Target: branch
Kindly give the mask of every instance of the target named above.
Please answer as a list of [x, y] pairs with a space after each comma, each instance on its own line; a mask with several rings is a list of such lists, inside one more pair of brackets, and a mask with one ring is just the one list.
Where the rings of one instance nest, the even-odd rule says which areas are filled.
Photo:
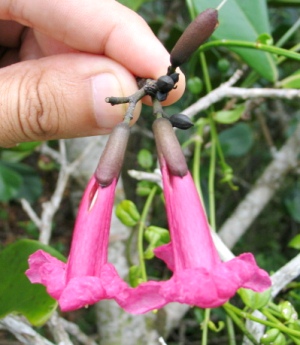
[[34, 330], [19, 317], [15, 316], [7, 316], [0, 320], [0, 328], [7, 330], [15, 336], [22, 344], [29, 345], [55, 345], [43, 337]]
[[74, 337], [81, 343], [85, 345], [97, 345], [97, 343], [85, 334], [83, 333], [79, 327], [79, 326], [72, 322], [68, 321], [63, 318], [59, 318], [59, 322], [68, 333]]
[[235, 244], [246, 231], [273, 196], [276, 191], [280, 187], [281, 181], [284, 177], [291, 169], [296, 168], [298, 164], [297, 160], [300, 153], [300, 123], [293, 134], [276, 154], [274, 159], [267, 167], [263, 173], [258, 179], [250, 191], [240, 203], [232, 214], [221, 227], [219, 231], [220, 236], [228, 247], [232, 248]]
[[57, 312], [54, 312], [50, 319], [47, 321], [47, 325], [49, 328], [52, 334], [55, 341], [58, 345], [73, 345], [68, 335], [61, 322], [61, 318], [58, 316]]
[[209, 108], [213, 104], [218, 102], [226, 98], [239, 98], [244, 100], [248, 99], [261, 98], [278, 98], [289, 99], [300, 98], [300, 90], [294, 89], [282, 89], [260, 88], [247, 88], [231, 87], [237, 81], [241, 74], [241, 71], [238, 70], [229, 81], [221, 85], [217, 88], [212, 91], [184, 110], [185, 111], [181, 112], [189, 117], [192, 117], [198, 113]]

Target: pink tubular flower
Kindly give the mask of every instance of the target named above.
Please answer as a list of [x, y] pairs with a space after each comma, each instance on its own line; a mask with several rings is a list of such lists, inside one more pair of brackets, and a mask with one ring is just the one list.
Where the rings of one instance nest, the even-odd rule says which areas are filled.
[[[182, 162], [182, 158], [178, 158], [177, 162], [173, 159], [180, 154], [170, 140], [171, 134], [164, 131], [162, 137], [155, 131], [162, 174], [167, 214], [171, 238], [171, 242], [156, 249], [154, 254], [164, 261], [173, 274], [169, 281], [157, 282], [151, 281], [143, 283], [134, 289], [128, 289], [116, 298], [120, 305], [129, 312], [138, 314], [159, 308], [170, 302], [179, 302], [203, 308], [214, 308], [223, 304], [234, 295], [239, 288], [248, 288], [260, 293], [271, 286], [271, 282], [267, 273], [258, 267], [252, 254], [247, 252], [225, 263], [221, 262], [213, 243], [205, 213], [190, 173]], [[167, 151], [171, 145], [173, 152], [165, 152], [163, 140], [167, 140]], [[162, 122], [160, 129], [166, 124]], [[170, 157], [170, 163], [165, 161]], [[161, 118], [161, 122], [167, 121]]]
[[114, 267], [107, 262], [109, 235], [112, 211], [116, 186], [130, 132], [129, 125], [125, 123], [120, 123], [113, 130], [106, 145], [95, 174], [89, 182], [82, 198], [77, 217], [69, 257], [66, 264], [53, 257], [44, 251], [40, 250], [30, 256], [29, 261], [30, 268], [25, 272], [31, 283], [39, 283], [45, 285], [50, 296], [57, 300], [63, 312], [73, 310], [98, 302], [103, 299], [112, 298], [127, 286], [118, 275]]
[[77, 217], [72, 241], [70, 253], [67, 263], [64, 263], [45, 252], [40, 250], [31, 255], [29, 259], [29, 264], [30, 268], [26, 271], [26, 275], [32, 283], [39, 283], [45, 285], [50, 296], [57, 300], [62, 311], [68, 311], [80, 308], [97, 302], [102, 299], [111, 298], [122, 289], [125, 284], [119, 277], [115, 269], [111, 264], [107, 263], [107, 254], [111, 216], [114, 198], [114, 194], [117, 180], [115, 179], [108, 187], [101, 187], [93, 175], [88, 184], [82, 199]]

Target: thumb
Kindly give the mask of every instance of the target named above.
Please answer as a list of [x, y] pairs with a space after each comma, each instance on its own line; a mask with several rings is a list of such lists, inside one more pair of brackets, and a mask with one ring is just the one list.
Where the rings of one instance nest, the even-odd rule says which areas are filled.
[[[126, 96], [135, 92], [137, 88], [135, 79], [124, 67], [108, 58], [94, 55], [79, 53], [72, 53], [48, 57], [37, 60], [32, 60], [19, 63], [0, 69], [0, 147], [10, 147], [25, 141], [35, 141], [96, 135], [109, 133], [114, 126], [123, 119], [127, 105], [120, 105], [112, 106], [105, 102], [105, 98], [111, 96]], [[140, 111], [140, 104], [136, 109], [133, 123], [137, 118]]]

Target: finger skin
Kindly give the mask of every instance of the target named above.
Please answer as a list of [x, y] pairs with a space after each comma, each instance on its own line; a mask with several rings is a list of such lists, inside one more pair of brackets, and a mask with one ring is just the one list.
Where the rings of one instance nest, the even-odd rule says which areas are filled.
[[[168, 53], [160, 42], [156, 38], [147, 24], [139, 15], [114, 0], [85, 0], [84, 5], [81, 0], [48, 1], [32, 0], [1, 0], [0, 5], [0, 19], [12, 19], [27, 26], [34, 28], [38, 32], [57, 40], [72, 48], [81, 51], [104, 55], [120, 63], [135, 75], [146, 78], [157, 78], [165, 74], [170, 63]], [[178, 91], [172, 93], [172, 98], [178, 93], [181, 87], [180, 82], [178, 86]], [[47, 52], [47, 46], [44, 51]]]
[[[111, 92], [121, 94], [133, 94], [137, 89], [136, 82], [132, 75], [122, 66], [108, 58], [82, 54], [68, 54], [49, 57], [41, 59], [22, 62], [0, 69], [0, 118], [0, 147], [10, 147], [25, 141], [47, 140], [52, 139], [77, 137], [109, 133], [115, 125], [122, 120], [126, 109], [126, 105], [111, 106], [104, 101]], [[101, 86], [97, 80], [97, 76], [112, 75], [116, 76], [117, 83], [113, 84], [111, 88], [105, 85]], [[132, 124], [137, 118], [140, 111], [140, 106], [138, 104]]]
[[[169, 54], [153, 34], [143, 19], [132, 11], [113, 0], [86, 0], [83, 5], [81, 0], [48, 1], [34, 0], [1, 0], [0, 5], [0, 19], [6, 21], [8, 27], [13, 25], [15, 31], [6, 42], [7, 46], [15, 46], [21, 38], [21, 44], [19, 55], [20, 60], [32, 60], [8, 66], [10, 62], [15, 62], [17, 57], [15, 49], [12, 55], [6, 54], [0, 64], [7, 67], [0, 69], [0, 100], [1, 104], [0, 123], [0, 146], [12, 146], [19, 142], [33, 140], [43, 140], [109, 133], [114, 125], [122, 120], [126, 106], [122, 105], [113, 107], [103, 102], [106, 96], [128, 96], [137, 90], [134, 76], [156, 79], [165, 74], [169, 65]], [[98, 83], [91, 88], [92, 81], [97, 79], [103, 72], [104, 77], [107, 73], [113, 74], [119, 81], [107, 89]], [[171, 91], [165, 105], [170, 104], [180, 98], [184, 90], [185, 80], [182, 74], [176, 89]], [[23, 31], [19, 24], [25, 25], [33, 29]], [[140, 105], [136, 108], [135, 121], [140, 111]], [[151, 103], [149, 97], [142, 100], [147, 104]], [[48, 58], [40, 59], [41, 55]], [[15, 27], [14, 22], [20, 23]]]

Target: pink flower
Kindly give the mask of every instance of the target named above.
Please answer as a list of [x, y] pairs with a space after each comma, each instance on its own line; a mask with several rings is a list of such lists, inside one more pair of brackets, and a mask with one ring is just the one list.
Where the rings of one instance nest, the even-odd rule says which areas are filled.
[[112, 183], [105, 187], [100, 186], [93, 175], [87, 186], [80, 205], [73, 236], [70, 253], [67, 263], [62, 262], [44, 251], [40, 250], [31, 255], [29, 259], [29, 264], [30, 268], [26, 271], [26, 275], [32, 283], [39, 283], [45, 285], [49, 294], [58, 301], [62, 311], [68, 311], [80, 308], [97, 302], [103, 299], [111, 298], [126, 286], [126, 285], [119, 277], [114, 267], [107, 262], [107, 255], [110, 225], [115, 190], [117, 179], [113, 179]]
[[[136, 288], [124, 290], [122, 294], [116, 297], [117, 301], [126, 311], [137, 314], [160, 308], [170, 302], [179, 302], [203, 308], [212, 308], [220, 306], [230, 299], [239, 288], [248, 288], [260, 293], [271, 286], [271, 282], [267, 273], [258, 267], [252, 254], [247, 252], [225, 263], [221, 262], [213, 243], [205, 213], [190, 173], [185, 168], [179, 155], [180, 154], [171, 140], [171, 134], [161, 130], [161, 123], [160, 130], [162, 134], [158, 133], [156, 138], [162, 174], [167, 214], [171, 238], [171, 242], [156, 249], [154, 254], [164, 261], [173, 274], [169, 280], [161, 282], [150, 281], [142, 284]], [[174, 151], [172, 155], [163, 154], [171, 147]], [[170, 167], [166, 161], [171, 156]], [[160, 119], [163, 126], [165, 119]], [[168, 145], [163, 144], [166, 139]], [[178, 163], [173, 160], [175, 156]]]

